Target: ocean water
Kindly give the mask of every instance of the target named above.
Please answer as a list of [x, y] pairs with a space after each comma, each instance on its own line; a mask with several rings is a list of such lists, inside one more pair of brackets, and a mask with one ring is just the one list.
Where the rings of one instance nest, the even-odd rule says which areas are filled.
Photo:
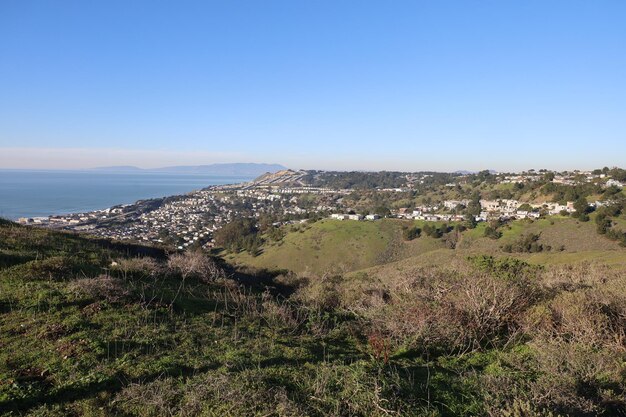
[[82, 212], [107, 208], [115, 205], [132, 203], [138, 200], [186, 193], [212, 185], [232, 184], [252, 180], [248, 177], [221, 177], [196, 174], [176, 174], [149, 172], [127, 173], [116, 173], [92, 171], [50, 171], [0, 170], [0, 217], [16, 220], [20, 217], [33, 217]]

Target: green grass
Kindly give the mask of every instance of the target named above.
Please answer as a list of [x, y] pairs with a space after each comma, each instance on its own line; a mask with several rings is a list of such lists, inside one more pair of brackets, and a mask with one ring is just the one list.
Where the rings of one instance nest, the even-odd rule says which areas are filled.
[[[328, 415], [383, 416], [388, 408], [402, 415], [474, 415], [480, 407], [475, 386], [446, 370], [447, 363], [426, 362], [418, 355], [398, 352], [387, 365], [373, 355], [366, 336], [350, 313], [301, 304], [267, 292], [264, 286], [237, 287], [234, 281], [210, 283], [189, 280], [179, 298], [173, 298], [181, 278], [159, 269], [156, 275], [134, 271], [124, 273], [110, 268], [112, 260], [122, 262], [130, 251], [72, 235], [22, 227], [0, 226], [2, 253], [11, 255], [10, 265], [0, 266], [0, 415], [78, 416], [136, 415], [147, 416], [174, 415], [239, 416]], [[369, 238], [388, 242], [398, 231], [397, 223], [342, 223], [322, 222], [309, 230], [312, 236], [321, 231], [333, 234], [332, 247], [339, 250], [357, 230]], [[121, 286], [91, 294], [82, 286], [104, 273], [109, 274]], [[371, 254], [385, 246], [381, 243], [371, 247]], [[424, 383], [432, 377], [433, 388]]]
[[[287, 234], [284, 244], [265, 247], [266, 253], [250, 261], [274, 254], [278, 267], [318, 263], [330, 267], [339, 260], [360, 273], [309, 280], [287, 276], [248, 276], [225, 265], [228, 277], [208, 282], [191, 277], [181, 286], [181, 276], [168, 268], [164, 254], [153, 249], [89, 239], [64, 233], [0, 224], [0, 385], [0, 415], [33, 416], [130, 416], [193, 415], [216, 416], [463, 416], [486, 415], [487, 403], [496, 408], [511, 395], [522, 398], [540, 375], [552, 378], [552, 369], [542, 370], [526, 364], [542, 350], [521, 339], [511, 339], [511, 344], [485, 343], [482, 347], [451, 349], [425, 334], [414, 340], [397, 322], [419, 327], [424, 323], [437, 333], [464, 331], [463, 320], [474, 318], [464, 285], [455, 287], [454, 280], [472, 273], [467, 257], [480, 243], [499, 244], [480, 236], [480, 227], [467, 233], [469, 249], [446, 250], [440, 240], [424, 237], [406, 243], [401, 240], [402, 221], [336, 222], [325, 220]], [[620, 264], [624, 251], [588, 251], [518, 255], [534, 263], [571, 263], [582, 258]], [[567, 220], [527, 225], [558, 236], [592, 227]], [[462, 264], [464, 268], [446, 278], [438, 273], [426, 274], [440, 284], [406, 280], [424, 273], [411, 274], [426, 265], [442, 265], [449, 269]], [[625, 391], [619, 383], [599, 373], [598, 393], [618, 397]], [[509, 387], [523, 387], [520, 394], [506, 389], [493, 401], [483, 381], [501, 381]], [[112, 261], [140, 265], [149, 260], [150, 268], [112, 268]], [[413, 303], [436, 288], [442, 292], [427, 304]], [[439, 308], [441, 314], [419, 320], [423, 308]], [[450, 291], [459, 292], [439, 306], [435, 298]], [[478, 305], [490, 306], [494, 300], [488, 295]], [[538, 312], [550, 300], [536, 299]], [[574, 378], [566, 366], [558, 368], [569, 378]], [[509, 238], [518, 233], [518, 224], [512, 225]], [[140, 253], [148, 255], [140, 262], [134, 256]], [[399, 338], [389, 337], [385, 331], [395, 331]], [[582, 394], [597, 400], [595, 392]], [[592, 359], [584, 358], [582, 370]]]
[[[552, 249], [535, 257], [533, 262], [555, 264], [573, 261], [605, 261], [611, 265], [618, 266], [626, 262], [626, 249], [596, 233], [594, 220], [585, 223], [569, 217], [552, 216], [546, 219], [513, 221], [501, 227], [502, 237], [496, 240], [483, 237], [487, 223], [479, 223], [476, 228], [465, 231], [455, 250], [444, 249], [442, 240], [423, 236], [410, 242], [402, 241], [401, 230], [403, 225], [412, 224], [422, 228], [428, 222], [420, 221], [411, 222], [392, 219], [373, 222], [323, 220], [311, 225], [302, 225], [287, 234], [282, 242], [264, 245], [259, 256], [254, 257], [247, 253], [230, 254], [225, 257], [228, 261], [238, 264], [273, 270], [287, 269], [298, 273], [318, 275], [356, 271], [387, 264], [402, 264], [402, 259], [411, 259], [413, 263], [431, 265], [451, 257], [461, 258], [468, 255], [483, 254], [506, 256], [501, 248], [504, 244], [513, 242], [528, 233], [540, 234], [540, 242]], [[437, 222], [432, 224], [440, 227], [443, 223]]]
[[385, 219], [378, 221], [341, 221], [326, 219], [309, 225], [287, 226], [286, 230], [291, 230], [280, 242], [266, 243], [258, 256], [253, 256], [246, 252], [226, 255], [224, 259], [235, 264], [274, 270], [288, 270], [307, 275], [334, 274], [357, 270], [387, 263], [425, 253], [443, 247], [441, 240], [423, 236], [412, 241], [404, 241], [402, 237], [402, 227], [413, 224], [421, 228], [426, 223], [418, 221], [412, 222], [394, 219]]
[[288, 269], [296, 272], [327, 273], [336, 273], [358, 269], [382, 263], [396, 255], [401, 245], [401, 223], [390, 219], [375, 222], [341, 221], [326, 219], [310, 225], [300, 225], [297, 231], [290, 232], [279, 243], [264, 244], [261, 255], [254, 257], [244, 252], [234, 255], [230, 255], [225, 258], [232, 262], [270, 269]]
[[[180, 282], [176, 277], [163, 275], [159, 278], [131, 275], [121, 278], [126, 291], [119, 301], [108, 301], [99, 296], [86, 294], [75, 289], [76, 280], [101, 274], [111, 261], [125, 258], [125, 252], [108, 249], [78, 237], [35, 229], [0, 226], [0, 236], [4, 253], [12, 252], [12, 265], [0, 268], [0, 413], [59, 415], [162, 415], [166, 410], [154, 404], [125, 402], [129, 390], [137, 384], [148, 388], [169, 378], [179, 387], [204, 381], [221, 381], [215, 390], [232, 389], [258, 379], [294, 387], [300, 381], [315, 378], [314, 364], [349, 375], [355, 372], [376, 372], [361, 344], [347, 333], [327, 331], [323, 334], [310, 333], [300, 324], [287, 325], [281, 320], [256, 312], [262, 294], [252, 289], [246, 290], [234, 300], [232, 290], [217, 284], [206, 284], [190, 281], [179, 299], [171, 299]], [[228, 401], [239, 401], [238, 397], [219, 400], [214, 392], [203, 400], [211, 407], [209, 415], [239, 415], [266, 414], [273, 406], [261, 401], [246, 407]], [[318, 327], [332, 319], [332, 315], [316, 318]], [[259, 388], [249, 387], [249, 396]], [[80, 247], [80, 257], [73, 256]], [[342, 365], [347, 360], [353, 364]]]

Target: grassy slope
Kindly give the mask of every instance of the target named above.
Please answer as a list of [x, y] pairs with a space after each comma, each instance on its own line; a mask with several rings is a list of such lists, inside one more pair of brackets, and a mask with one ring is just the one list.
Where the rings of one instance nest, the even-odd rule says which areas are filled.
[[[216, 284], [209, 285], [190, 281], [170, 310], [169, 305], [181, 280], [163, 275], [158, 278], [133, 273], [117, 278], [124, 288], [119, 300], [108, 300], [102, 295], [85, 294], [75, 287], [79, 279], [98, 276], [114, 260], [124, 259], [129, 250], [111, 249], [96, 242], [65, 234], [36, 229], [0, 225], [0, 252], [4, 263], [0, 268], [0, 415], [168, 415], [178, 412], [216, 416], [272, 415], [275, 407], [292, 407], [299, 416], [297, 404], [286, 398], [272, 397], [284, 386], [289, 387], [290, 397], [300, 404], [312, 395], [301, 381], [315, 381], [317, 372], [326, 372], [329, 380], [355, 377], [368, 378], [371, 358], [349, 334], [340, 332], [320, 334], [302, 330], [303, 323], [287, 323], [276, 314], [288, 307], [277, 304], [268, 314], [259, 314], [261, 294], [251, 289], [233, 297], [233, 290]], [[318, 393], [317, 412], [309, 409], [305, 414], [324, 415], [337, 404], [334, 399], [324, 405], [323, 393]], [[332, 317], [317, 317], [315, 326], [323, 327]], [[369, 399], [362, 402], [368, 408]]]
[[227, 260], [242, 264], [271, 269], [287, 269], [297, 272], [311, 272], [321, 274], [329, 272], [334, 273], [364, 268], [429, 250], [440, 244], [430, 239], [415, 241], [408, 245], [402, 242], [401, 233], [402, 223], [391, 219], [373, 222], [339, 221], [326, 219], [307, 226], [301, 225], [300, 230], [288, 233], [282, 242], [265, 245], [261, 255], [253, 257], [246, 253], [227, 256]]
[[[266, 245], [261, 255], [253, 257], [245, 253], [227, 256], [227, 260], [240, 264], [271, 269], [287, 269], [300, 273], [310, 273], [343, 272], [361, 270], [391, 263], [399, 265], [407, 264], [428, 265], [446, 262], [455, 258], [462, 259], [468, 255], [487, 254], [498, 256], [513, 256], [540, 264], [554, 264], [587, 261], [595, 261], [626, 268], [626, 249], [596, 233], [594, 221], [580, 222], [572, 218], [555, 216], [551, 218], [534, 221], [516, 221], [502, 228], [503, 236], [496, 241], [483, 236], [486, 224], [479, 224], [476, 229], [465, 231], [456, 250], [445, 249], [442, 242], [425, 236], [410, 242], [402, 241], [401, 233], [403, 221], [388, 219], [378, 222], [364, 222], [323, 220], [298, 231], [288, 233], [283, 242]], [[527, 233], [541, 234], [540, 243], [553, 247], [551, 251], [535, 254], [506, 254], [501, 249], [501, 245], [512, 242]], [[415, 221], [415, 225], [423, 228], [424, 222]]]
[[121, 288], [103, 288], [97, 294], [85, 292], [85, 285], [104, 272], [114, 259], [120, 262], [139, 247], [111, 248], [105, 242], [93, 241], [66, 234], [35, 229], [0, 225], [0, 249], [4, 263], [0, 268], [0, 415], [66, 416], [71, 415], [105, 416], [110, 415], [301, 416], [347, 415], [354, 416], [384, 416], [389, 408], [399, 415], [477, 415], [479, 389], [472, 380], [459, 381], [444, 358], [441, 365], [426, 365], [422, 358], [401, 353], [390, 358], [390, 367], [376, 358], [353, 318], [335, 310], [325, 311], [279, 297], [270, 299], [263, 289], [247, 288], [243, 293], [227, 282], [206, 284], [190, 279], [178, 298], [172, 300], [181, 279], [166, 273], [108, 271]]
[[[523, 363], [530, 346], [515, 346], [511, 349], [490, 349], [431, 357], [428, 363], [421, 353], [400, 346], [389, 352], [389, 364], [385, 364], [368, 336], [372, 330], [341, 309], [321, 309], [265, 292], [260, 288], [247, 288], [242, 294], [230, 282], [205, 284], [191, 279], [178, 299], [171, 300], [181, 280], [167, 273], [152, 274], [111, 272], [122, 289], [96, 294], [85, 293], [76, 285], [99, 275], [115, 260], [123, 259], [138, 247], [112, 248], [109, 244], [60, 233], [0, 225], [0, 251], [4, 263], [0, 268], [0, 415], [38, 415], [55, 416], [78, 415], [179, 415], [234, 416], [247, 415], [282, 416], [311, 415], [374, 416], [393, 415], [422, 416], [485, 415], [479, 375], [519, 378], [519, 369], [506, 363]], [[464, 252], [438, 248], [440, 242], [423, 237], [403, 244], [397, 253], [418, 255], [385, 266], [380, 277], [388, 281], [393, 266], [400, 277], [407, 276], [404, 267], [433, 262], [454, 266], [455, 258], [462, 262]], [[374, 226], [345, 222], [339, 226], [321, 223], [299, 235], [326, 228], [370, 228], [370, 238], [388, 229], [399, 233], [400, 223], [379, 222]], [[322, 298], [334, 292], [323, 286], [311, 293]], [[562, 222], [566, 230], [574, 222]], [[346, 243], [331, 241], [336, 248]], [[372, 292], [360, 294], [368, 300]]]

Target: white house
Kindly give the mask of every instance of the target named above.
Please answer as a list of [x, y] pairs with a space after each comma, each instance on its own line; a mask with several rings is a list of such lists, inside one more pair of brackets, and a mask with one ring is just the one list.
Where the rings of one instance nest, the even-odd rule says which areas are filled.
[[363, 220], [363, 216], [358, 214], [350, 214], [347, 216], [349, 220], [354, 220], [358, 221]]
[[621, 183], [621, 182], [614, 179], [609, 179], [606, 183], [606, 187], [615, 186], [622, 188], [625, 186]]

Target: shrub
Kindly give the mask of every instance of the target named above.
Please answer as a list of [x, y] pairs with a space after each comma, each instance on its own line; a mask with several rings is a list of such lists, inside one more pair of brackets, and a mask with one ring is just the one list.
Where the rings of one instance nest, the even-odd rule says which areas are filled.
[[161, 273], [163, 268], [155, 259], [147, 257], [139, 257], [135, 258], [124, 258], [114, 261], [111, 265], [111, 270], [120, 272], [124, 279], [135, 278], [143, 278], [152, 277]]
[[35, 279], [59, 281], [72, 279], [80, 270], [79, 264], [76, 259], [68, 257], [54, 256], [41, 260], [33, 261], [24, 265], [29, 269], [27, 273], [31, 278]]
[[548, 250], [551, 248], [549, 246], [545, 246], [539, 243], [540, 234], [529, 233], [519, 237], [517, 240], [512, 243], [506, 244], [502, 246], [502, 250], [509, 253], [514, 252], [530, 253], [541, 252], [544, 250]]
[[535, 404], [569, 415], [623, 415], [626, 411], [626, 394], [621, 373], [621, 358], [616, 352], [606, 349], [598, 349], [586, 344], [575, 341], [570, 342], [557, 338], [539, 339], [532, 342], [535, 364], [538, 374], [536, 380], [528, 386], [530, 396]]
[[413, 240], [420, 237], [421, 231], [421, 229], [415, 226], [411, 226], [413, 227], [407, 227], [403, 229], [403, 236], [404, 240], [409, 241]]
[[404, 278], [392, 284], [388, 289], [388, 296], [379, 297], [374, 301], [371, 294], [355, 305], [350, 309], [369, 322], [371, 327], [388, 336], [398, 344], [427, 350], [451, 352], [459, 350], [498, 346], [506, 342], [512, 337], [516, 336], [521, 327], [518, 321], [522, 314], [534, 301], [536, 288], [528, 285], [511, 285], [511, 282], [485, 274], [477, 274], [467, 270], [458, 275], [451, 275], [443, 271], [424, 270], [414, 276]]
[[495, 228], [491, 226], [486, 226], [484, 230], [484, 237], [488, 237], [488, 238], [496, 240], [500, 238], [503, 234]]
[[104, 275], [102, 275], [95, 278], [85, 278], [74, 281], [69, 285], [69, 290], [81, 295], [87, 296], [94, 299], [103, 299], [110, 303], [118, 303], [127, 299], [131, 292], [124, 286], [124, 282], [119, 279]]
[[190, 278], [195, 278], [203, 282], [210, 282], [220, 278], [224, 277], [224, 271], [218, 267], [214, 260], [199, 251], [188, 251], [181, 254], [172, 254], [168, 260], [168, 268], [171, 273], [180, 275], [183, 280]]

